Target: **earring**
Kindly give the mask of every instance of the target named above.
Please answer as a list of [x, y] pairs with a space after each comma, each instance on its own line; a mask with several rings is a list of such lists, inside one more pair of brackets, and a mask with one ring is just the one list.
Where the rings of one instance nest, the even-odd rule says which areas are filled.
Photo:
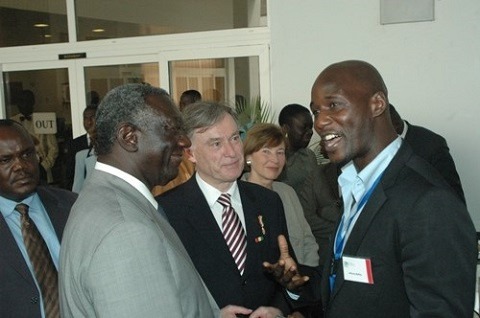
[[288, 132], [285, 133], [285, 138], [289, 139], [288, 138]]
[[251, 165], [251, 161], [252, 160], [248, 159], [247, 158], [246, 163], [249, 167]]

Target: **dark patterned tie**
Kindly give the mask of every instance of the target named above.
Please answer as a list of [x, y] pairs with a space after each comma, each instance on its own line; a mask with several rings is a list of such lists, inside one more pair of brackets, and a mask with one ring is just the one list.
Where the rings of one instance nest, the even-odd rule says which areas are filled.
[[42, 294], [43, 303], [45, 310], [45, 317], [49, 318], [60, 317], [59, 311], [58, 290], [58, 281], [57, 272], [46, 244], [39, 232], [35, 224], [30, 218], [28, 214], [29, 205], [19, 203], [15, 209], [21, 214], [21, 229], [25, 247], [34, 271], [36, 279], [40, 287]]
[[239, 270], [241, 275], [243, 275], [246, 258], [246, 235], [238, 215], [233, 208], [231, 204], [230, 195], [228, 194], [222, 194], [217, 201], [223, 206], [222, 221], [222, 230], [225, 240], [235, 262]]

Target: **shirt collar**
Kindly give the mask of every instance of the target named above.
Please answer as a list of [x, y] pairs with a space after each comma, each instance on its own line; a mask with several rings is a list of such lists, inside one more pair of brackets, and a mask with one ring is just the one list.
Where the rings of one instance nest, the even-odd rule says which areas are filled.
[[118, 177], [128, 183], [137, 190], [153, 205], [155, 209], [158, 209], [158, 203], [154, 198], [151, 192], [144, 183], [135, 177], [113, 166], [103, 163], [97, 161], [95, 165], [95, 169], [111, 174]]
[[401, 134], [400, 135], [401, 138], [404, 139], [405, 139], [408, 129], [408, 125], [405, 120], [402, 120], [403, 124], [403, 129]]
[[222, 192], [212, 186], [202, 179], [198, 173], [196, 173], [195, 176], [198, 184], [203, 194], [206, 199], [209, 206], [210, 206], [211, 210], [215, 204], [222, 193], [227, 193], [231, 195], [232, 205], [234, 201], [239, 201], [240, 199], [237, 181], [234, 182], [227, 192]]
[[359, 172], [357, 172], [352, 160], [342, 168], [342, 173], [338, 180], [343, 197], [349, 193], [352, 193], [356, 201], [359, 202], [365, 191], [371, 187], [375, 181], [383, 172], [387, 167], [401, 146], [402, 140], [400, 136], [399, 136], [385, 148], [363, 169]]
[[8, 218], [12, 213], [14, 213], [15, 208], [18, 203], [24, 203], [28, 205], [30, 207], [34, 205], [37, 200], [40, 200], [37, 193], [35, 192], [26, 198], [20, 201], [15, 201], [2, 197], [0, 197], [0, 210], [4, 218]]

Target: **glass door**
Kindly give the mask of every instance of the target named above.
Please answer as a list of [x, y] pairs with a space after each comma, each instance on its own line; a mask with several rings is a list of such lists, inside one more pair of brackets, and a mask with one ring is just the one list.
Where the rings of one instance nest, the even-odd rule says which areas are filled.
[[[186, 49], [127, 56], [87, 58], [41, 62], [30, 62], [0, 64], [2, 85], [0, 85], [0, 118], [14, 118], [32, 126], [32, 132], [43, 149], [39, 149], [42, 159], [42, 166], [45, 170], [44, 176], [45, 182], [65, 188], [72, 180], [67, 180], [66, 171], [69, 145], [73, 139], [86, 133], [83, 124], [83, 110], [92, 102], [91, 95], [98, 95], [97, 103], [114, 87], [127, 83], [148, 83], [162, 88], [170, 92], [174, 101], [178, 103], [180, 94], [187, 89], [195, 89], [200, 91], [205, 100], [223, 101], [234, 107], [239, 99], [246, 100], [259, 97], [266, 103], [270, 102], [269, 49], [267, 45], [252, 45], [250, 46], [222, 47], [207, 49]], [[22, 112], [20, 108], [33, 109]]]
[[160, 65], [169, 70], [168, 74], [161, 72], [163, 87], [169, 90], [174, 100], [178, 103], [182, 92], [193, 89], [200, 92], [203, 100], [222, 102], [234, 107], [240, 101], [248, 101], [259, 98], [267, 104], [270, 100], [269, 53], [268, 45], [253, 45], [241, 47], [227, 47], [211, 49], [183, 50], [164, 52], [160, 53]]
[[58, 186], [63, 186], [65, 178], [65, 157], [69, 141], [72, 137], [72, 112], [70, 94], [70, 73], [71, 63], [46, 63], [43, 68], [37, 68], [30, 65], [22, 65], [23, 68], [8, 67], [4, 65], [2, 77], [3, 83], [2, 117], [14, 119], [23, 125], [34, 138], [40, 162], [41, 180], [46, 183]]

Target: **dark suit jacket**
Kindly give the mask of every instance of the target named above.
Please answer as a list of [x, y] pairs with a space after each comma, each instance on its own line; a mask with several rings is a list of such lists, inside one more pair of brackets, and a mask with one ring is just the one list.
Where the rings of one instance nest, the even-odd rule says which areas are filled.
[[69, 190], [72, 189], [75, 171], [75, 156], [77, 152], [84, 149], [88, 149], [88, 144], [87, 133], [72, 140], [69, 145], [66, 163], [66, 181], [65, 188]]
[[380, 182], [375, 189], [356, 222], [345, 247], [343, 255], [366, 258], [371, 258], [374, 285], [345, 281], [342, 266], [339, 267], [333, 293], [329, 291], [328, 278], [329, 266], [325, 266], [321, 284], [322, 301], [328, 317], [471, 317], [474, 303], [477, 245], [475, 229], [465, 206], [434, 168], [414, 154], [409, 145], [404, 142], [396, 155], [385, 171]]
[[[270, 275], [264, 272], [262, 262], [267, 261], [273, 263], [277, 262], [279, 255], [277, 235], [288, 233], [282, 203], [277, 193], [255, 184], [237, 180], [245, 217], [247, 238], [247, 253], [246, 266], [242, 277], [239, 272], [207, 202], [197, 183], [195, 175], [185, 183], [157, 197], [158, 202], [164, 209], [172, 226], [176, 231], [190, 256], [195, 266], [220, 308], [230, 304], [243, 306], [254, 309], [260, 306], [273, 306], [281, 309], [286, 315], [289, 311], [283, 288], [272, 279]], [[262, 215], [266, 231], [265, 240], [255, 243], [255, 238], [261, 235], [261, 230], [258, 220], [258, 215]]]
[[460, 179], [456, 169], [455, 164], [449, 150], [446, 140], [441, 136], [423, 127], [412, 125], [406, 121], [408, 128], [405, 139], [410, 145], [416, 154], [423, 158], [439, 171], [439, 172], [459, 196], [464, 203], [466, 202]]
[[319, 246], [320, 264], [323, 264], [330, 254], [328, 249], [332, 238], [335, 234], [335, 229], [343, 211], [340, 197], [339, 197], [337, 164], [332, 163], [318, 165], [312, 172], [306, 180], [303, 187], [298, 196], [302, 205], [306, 220], [309, 224]]
[[[0, 316], [4, 318], [10, 317], [15, 318], [31, 318], [40, 317], [39, 294], [32, 276], [27, 266], [15, 240], [4, 218], [0, 216]], [[76, 194], [64, 190], [51, 187], [38, 187], [37, 191], [55, 229], [58, 239], [60, 240], [71, 208], [76, 198]]]

